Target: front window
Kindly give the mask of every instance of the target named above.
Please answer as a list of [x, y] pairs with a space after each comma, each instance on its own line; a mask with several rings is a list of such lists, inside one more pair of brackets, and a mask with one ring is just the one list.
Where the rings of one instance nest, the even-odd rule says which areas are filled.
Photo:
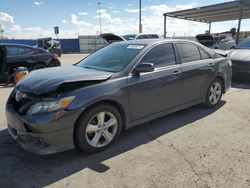
[[176, 64], [175, 53], [173, 47], [174, 46], [170, 43], [166, 43], [168, 44], [161, 44], [151, 49], [141, 60], [142, 63], [154, 63], [154, 64], [156, 68], [163, 67]]
[[85, 68], [94, 69], [102, 71], [113, 72], [119, 72], [128, 65], [131, 61], [145, 46], [146, 45], [136, 44], [112, 44], [108, 46], [97, 51], [86, 58], [76, 65]]

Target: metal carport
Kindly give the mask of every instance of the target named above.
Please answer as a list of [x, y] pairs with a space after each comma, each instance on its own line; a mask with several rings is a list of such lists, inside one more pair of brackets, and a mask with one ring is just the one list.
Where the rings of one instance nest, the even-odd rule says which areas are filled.
[[234, 1], [228, 2], [212, 5], [206, 6], [190, 9], [172, 12], [165, 13], [163, 14], [164, 18], [164, 38], [166, 38], [166, 17], [178, 18], [181, 19], [199, 22], [206, 23], [210, 24], [209, 25], [209, 34], [211, 30], [211, 23], [214, 22], [227, 21], [234, 20], [238, 20], [238, 26], [236, 38], [236, 42], [238, 43], [239, 41], [239, 37], [241, 24], [241, 20], [250, 18], [250, 0], [236, 0]]

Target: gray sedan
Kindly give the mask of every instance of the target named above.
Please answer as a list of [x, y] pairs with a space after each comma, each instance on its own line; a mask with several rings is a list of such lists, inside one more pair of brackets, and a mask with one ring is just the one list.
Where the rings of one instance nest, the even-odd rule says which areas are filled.
[[134, 40], [114, 43], [97, 51], [73, 66], [69, 67], [62, 67], [45, 69], [34, 71], [16, 85], [6, 104], [6, 114], [9, 131], [12, 137], [18, 141], [24, 149], [40, 154], [49, 154], [75, 148], [88, 152], [98, 152], [108, 148], [118, 139], [121, 131], [179, 110], [202, 103], [207, 107], [215, 107], [220, 101], [222, 96], [231, 86], [231, 65], [228, 59], [205, 47], [195, 42], [183, 40]]

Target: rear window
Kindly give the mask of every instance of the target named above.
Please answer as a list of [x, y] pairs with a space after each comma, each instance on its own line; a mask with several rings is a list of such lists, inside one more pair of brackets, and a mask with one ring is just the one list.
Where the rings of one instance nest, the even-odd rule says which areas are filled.
[[182, 64], [183, 63], [184, 63], [196, 61], [201, 60], [201, 58], [199, 50], [197, 46], [193, 44], [187, 43], [178, 43], [176, 44], [178, 49], [178, 50], [181, 57]]

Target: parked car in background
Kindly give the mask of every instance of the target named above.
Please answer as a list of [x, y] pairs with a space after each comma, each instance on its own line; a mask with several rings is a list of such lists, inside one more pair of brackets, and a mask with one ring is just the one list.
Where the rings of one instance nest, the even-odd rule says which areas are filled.
[[134, 40], [137, 35], [135, 34], [129, 34], [121, 36], [126, 40]]
[[161, 36], [157, 34], [151, 34], [145, 33], [141, 33], [139, 34], [135, 37], [135, 41], [137, 39], [157, 39], [161, 38]]
[[216, 42], [214, 46], [215, 49], [220, 49], [227, 50], [232, 49], [236, 46], [236, 42], [235, 41], [231, 36], [225, 35], [221, 35], [213, 38], [217, 41]]
[[50, 37], [48, 38], [41, 38], [37, 39], [37, 45], [36, 47], [43, 49], [51, 53], [56, 54], [57, 54], [60, 58], [62, 54], [62, 50], [61, 45], [59, 40], [55, 40]]
[[25, 67], [30, 71], [37, 69], [41, 69], [42, 68], [59, 66], [61, 65], [60, 61], [57, 55], [56, 54], [52, 54], [44, 50], [25, 45], [13, 44], [6, 44], [2, 43], [4, 44], [0, 44], [0, 52], [1, 50], [0, 57], [0, 83], [5, 83], [9, 81], [10, 76], [14, 73], [16, 68], [19, 67]]
[[229, 56], [232, 62], [233, 78], [235, 80], [246, 80], [250, 81], [250, 38], [248, 38], [238, 43], [240, 44], [236, 45], [235, 49], [234, 49], [229, 52]]
[[197, 42], [199, 41], [194, 37], [190, 36], [174, 36], [170, 38], [173, 39], [177, 39], [190, 40]]
[[200, 43], [205, 46], [209, 48], [214, 48], [214, 47], [216, 43], [216, 42], [212, 35], [208, 34], [200, 34], [195, 37], [199, 43]]
[[60, 67], [34, 71], [18, 83], [10, 95], [6, 105], [6, 116], [9, 131], [12, 137], [18, 141], [24, 149], [40, 154], [49, 154], [75, 148], [88, 152], [97, 152], [109, 148], [118, 138], [122, 129], [126, 129], [182, 109], [201, 103], [208, 107], [214, 107], [218, 105], [223, 94], [230, 88], [231, 80], [231, 67], [228, 59], [195, 42], [184, 40], [131, 40], [111, 44], [90, 55], [72, 67]]
[[236, 46], [236, 42], [235, 41], [231, 36], [225, 35], [213, 36], [209, 34], [200, 34], [195, 37], [198, 41], [200, 43], [209, 48], [216, 49], [228, 50], [234, 48]]

